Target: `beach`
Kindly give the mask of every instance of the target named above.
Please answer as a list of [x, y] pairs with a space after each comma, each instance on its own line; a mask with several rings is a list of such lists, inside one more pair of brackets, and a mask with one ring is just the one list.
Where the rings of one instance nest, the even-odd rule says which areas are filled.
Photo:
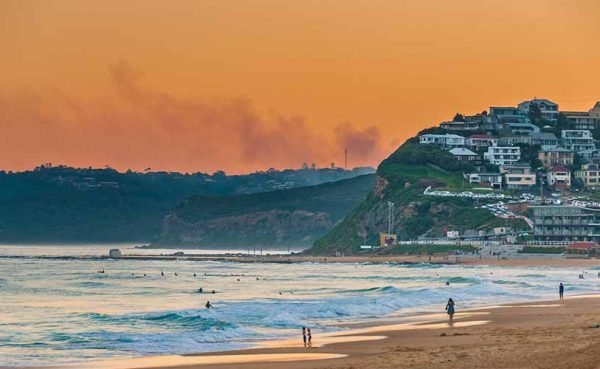
[[329, 369], [371, 368], [375, 369], [396, 368], [452, 368], [467, 369], [498, 368], [529, 368], [533, 369], [552, 368], [568, 368], [587, 369], [598, 368], [600, 361], [600, 297], [593, 295], [548, 301], [495, 306], [462, 312], [457, 301], [458, 311], [452, 327], [443, 315], [419, 317], [423, 322], [372, 325], [363, 323], [340, 335], [313, 335], [314, 348], [303, 348], [301, 340], [272, 342], [263, 344], [268, 347], [229, 352], [184, 356], [185, 364], [179, 365], [177, 360], [169, 362], [168, 357], [139, 359], [78, 365], [81, 369], [104, 368], [110, 369], [141, 368], [173, 368], [268, 369], [324, 368]]
[[[554, 258], [490, 259], [444, 257], [412, 256], [352, 256], [338, 257], [288, 256], [271, 255], [273, 262], [245, 256], [242, 263], [225, 257], [205, 260], [187, 257], [102, 258], [106, 250], [95, 246], [43, 246], [19, 255], [20, 248], [4, 246], [0, 266], [3, 297], [0, 302], [0, 367], [79, 367], [120, 369], [204, 365], [212, 366], [235, 365], [289, 365], [350, 368], [357, 359], [366, 368], [369, 354], [385, 357], [392, 363], [398, 360], [424, 366], [435, 364], [427, 353], [433, 347], [445, 359], [468, 349], [468, 356], [484, 355], [477, 352], [502, 343], [505, 335], [540, 335], [538, 331], [520, 331], [522, 320], [548, 330], [558, 324], [575, 329], [593, 321], [580, 320], [598, 313], [589, 298], [571, 307], [572, 301], [536, 303], [556, 299], [560, 282], [565, 283], [567, 296], [600, 294], [600, 264], [597, 259]], [[450, 296], [457, 302], [456, 325], [447, 328], [443, 307]], [[314, 337], [314, 348], [307, 350], [298, 346], [301, 326], [311, 327]], [[464, 345], [446, 353], [445, 343], [460, 344]], [[16, 267], [15, 258], [22, 258], [28, 267]], [[207, 300], [216, 308], [205, 309]], [[564, 317], [574, 317], [580, 321], [566, 321]], [[492, 346], [479, 346], [483, 341]]]

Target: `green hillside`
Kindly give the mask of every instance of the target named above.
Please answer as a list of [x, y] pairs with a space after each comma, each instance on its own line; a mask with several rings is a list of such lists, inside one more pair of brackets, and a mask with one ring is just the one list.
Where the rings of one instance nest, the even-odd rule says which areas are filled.
[[30, 171], [18, 172], [0, 171], [0, 243], [101, 242], [150, 242], [160, 234], [163, 218], [186, 197], [197, 195], [224, 196], [271, 191], [283, 188], [294, 188], [354, 177], [361, 174], [372, 172], [369, 168], [357, 168], [351, 171], [336, 168], [330, 169], [272, 170], [241, 175], [227, 175], [221, 171], [211, 174], [200, 173], [154, 172], [119, 172], [113, 169], [75, 168], [45, 165]]
[[371, 174], [340, 181], [313, 186], [254, 194], [223, 197], [219, 196], [196, 196], [186, 199], [165, 218], [161, 235], [151, 247], [176, 247], [180, 246], [193, 247], [228, 247], [283, 246], [306, 247], [330, 230], [358, 204], [362, 201], [373, 186], [375, 176]]
[[468, 189], [469, 185], [464, 182], [461, 174], [470, 170], [469, 166], [457, 161], [448, 153], [433, 145], [420, 145], [412, 138], [379, 165], [376, 176], [376, 184], [365, 200], [361, 203], [341, 222], [329, 233], [315, 242], [310, 252], [314, 254], [332, 254], [336, 252], [356, 253], [363, 242], [374, 245], [379, 245], [379, 233], [387, 231], [388, 214], [387, 201], [394, 201], [396, 209], [395, 231], [400, 239], [415, 239], [420, 236], [443, 236], [448, 229], [456, 230], [481, 229], [502, 225], [507, 221], [495, 217], [486, 209], [475, 209], [473, 200], [462, 198], [445, 198], [424, 196], [423, 192], [427, 187], [459, 190]]

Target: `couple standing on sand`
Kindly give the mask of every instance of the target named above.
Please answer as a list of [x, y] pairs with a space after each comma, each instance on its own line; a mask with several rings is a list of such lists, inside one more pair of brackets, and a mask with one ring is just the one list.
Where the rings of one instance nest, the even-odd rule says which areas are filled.
[[304, 347], [312, 347], [312, 337], [311, 330], [310, 328], [302, 327], [302, 332]]

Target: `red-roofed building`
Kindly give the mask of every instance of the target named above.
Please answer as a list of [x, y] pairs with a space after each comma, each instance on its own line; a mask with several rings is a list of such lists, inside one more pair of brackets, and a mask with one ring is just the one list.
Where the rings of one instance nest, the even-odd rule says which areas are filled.
[[585, 254], [597, 253], [598, 249], [600, 249], [600, 245], [598, 243], [594, 242], [573, 242], [572, 244], [567, 247], [568, 251], [572, 253]]
[[548, 171], [546, 176], [547, 178], [547, 183], [550, 187], [561, 190], [566, 190], [570, 189], [571, 185], [571, 172], [567, 167], [563, 166], [554, 166]]

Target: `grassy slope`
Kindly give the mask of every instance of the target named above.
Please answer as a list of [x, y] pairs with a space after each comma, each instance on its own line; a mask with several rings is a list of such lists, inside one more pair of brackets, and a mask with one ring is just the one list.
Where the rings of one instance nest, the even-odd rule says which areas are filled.
[[[460, 172], [456, 172], [457, 168], [450, 167], [454, 172], [440, 168], [439, 164], [448, 167], [446, 154], [431, 146], [424, 149], [432, 151], [424, 155], [416, 150], [422, 151], [423, 147], [416, 147], [414, 143], [408, 142], [402, 146], [379, 166], [377, 173], [378, 178], [376, 187], [365, 200], [328, 234], [315, 242], [311, 252], [315, 254], [331, 254], [337, 251], [348, 253], [357, 252], [363, 241], [362, 236], [366, 230], [368, 244], [379, 244], [378, 233], [387, 231], [387, 201], [396, 203], [396, 219], [395, 230], [401, 239], [413, 239], [424, 234], [439, 236], [447, 229], [456, 229], [461, 230], [490, 228], [495, 226], [506, 225], [507, 221], [495, 217], [486, 209], [475, 209], [473, 200], [453, 198], [435, 198], [422, 195], [427, 186], [457, 190], [469, 188], [463, 182]], [[407, 163], [413, 161], [421, 164]]]
[[[242, 245], [247, 246], [277, 244], [293, 244], [301, 245], [304, 238], [315, 238], [323, 235], [327, 230], [308, 229], [308, 225], [304, 224], [277, 230], [284, 232], [277, 236], [272, 224], [261, 224], [251, 229], [248, 224], [229, 220], [237, 217], [275, 211], [291, 212], [299, 210], [314, 213], [326, 213], [331, 221], [337, 222], [362, 201], [373, 186], [375, 175], [364, 175], [350, 179], [313, 186], [255, 194], [224, 197], [206, 196], [195, 196], [187, 199], [174, 209], [169, 217], [177, 219], [177, 224], [167, 226], [155, 244], [172, 246], [188, 244], [182, 240], [181, 234], [193, 234], [194, 228], [202, 230], [201, 237], [192, 244], [197, 246]], [[223, 219], [227, 232], [222, 234], [223, 228], [213, 227], [213, 223]], [[287, 224], [284, 218], [280, 224]], [[287, 217], [284, 213], [278, 217]]]

